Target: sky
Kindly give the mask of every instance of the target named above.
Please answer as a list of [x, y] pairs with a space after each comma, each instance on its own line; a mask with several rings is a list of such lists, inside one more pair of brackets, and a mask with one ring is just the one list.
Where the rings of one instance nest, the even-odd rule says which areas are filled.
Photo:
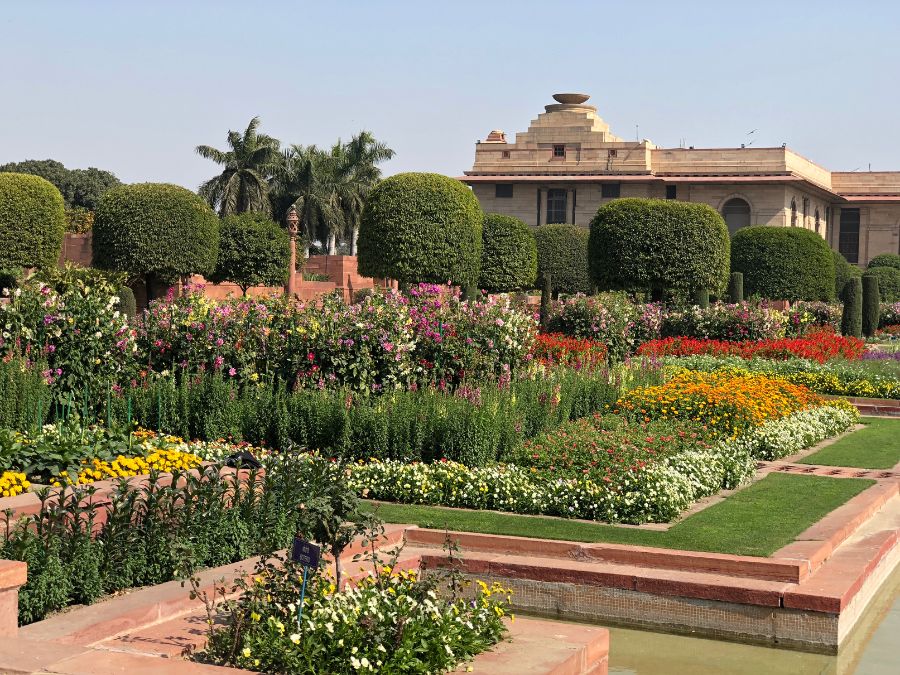
[[198, 143], [225, 149], [228, 129], [243, 130], [254, 115], [262, 118], [261, 130], [285, 143], [329, 145], [365, 128], [396, 151], [384, 174], [422, 170], [460, 176], [473, 162], [475, 141], [494, 129], [523, 132], [556, 92], [585, 92], [618, 136], [647, 138], [660, 146], [693, 145], [697, 147], [787, 146], [832, 170], [900, 170], [900, 85], [900, 3], [889, 1], [631, 1], [403, 2], [339, 0], [314, 2], [202, 0], [0, 0], [0, 162], [53, 158], [72, 168], [96, 167], [113, 171], [123, 182], [173, 182], [193, 189], [217, 172], [217, 166], [194, 153]]

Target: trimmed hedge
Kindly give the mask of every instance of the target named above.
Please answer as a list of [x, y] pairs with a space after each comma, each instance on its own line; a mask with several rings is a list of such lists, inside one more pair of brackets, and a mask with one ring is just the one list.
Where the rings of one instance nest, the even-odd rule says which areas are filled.
[[434, 173], [401, 173], [383, 180], [370, 192], [363, 210], [358, 239], [359, 273], [366, 276], [396, 279], [403, 283], [429, 282], [444, 283], [449, 281], [462, 287], [478, 282], [481, 259], [483, 213], [476, 198], [470, 189], [456, 179]]
[[841, 333], [845, 336], [850, 336], [858, 338], [862, 336], [862, 285], [861, 278], [857, 277], [853, 277], [847, 281], [842, 293], [843, 309], [841, 323]]
[[571, 224], [550, 224], [541, 226], [533, 230], [537, 248], [538, 279], [548, 272], [551, 277], [551, 287], [553, 294], [565, 293], [569, 294], [580, 293], [591, 293], [592, 287], [588, 267], [588, 249], [589, 229]]
[[41, 268], [55, 266], [60, 256], [65, 230], [65, 206], [61, 193], [53, 184], [38, 176], [14, 173], [0, 173], [0, 269], [9, 270], [22, 267], [34, 267]]
[[224, 217], [221, 223], [219, 254], [215, 270], [209, 279], [215, 283], [232, 282], [240, 287], [245, 295], [248, 288], [254, 286], [280, 286], [285, 284], [288, 278], [290, 262], [290, 238], [286, 229], [273, 222], [267, 215], [259, 213], [243, 213]]
[[878, 277], [870, 274], [865, 274], [862, 278], [862, 333], [867, 337], [873, 337], [878, 326], [880, 315], [879, 282]]
[[137, 312], [137, 308], [136, 299], [133, 291], [128, 285], [122, 285], [119, 290], [119, 306], [120, 310], [130, 320], [136, 316]]
[[842, 298], [843, 291], [849, 278], [859, 278], [862, 274], [862, 270], [856, 266], [849, 263], [843, 255], [836, 250], [832, 250], [832, 254], [835, 272], [835, 297], [839, 299]]
[[896, 254], [881, 254], [874, 257], [869, 261], [868, 266], [869, 270], [876, 267], [891, 267], [900, 270], [900, 255]]
[[649, 291], [659, 294], [670, 291], [688, 294], [699, 288], [707, 289], [717, 295], [724, 290], [728, 281], [730, 244], [727, 227], [721, 216], [708, 205], [667, 200], [625, 198], [613, 201], [599, 208], [590, 226], [589, 256], [591, 275], [601, 288]]
[[215, 268], [219, 245], [219, 219], [202, 198], [185, 188], [169, 184], [144, 183], [122, 186], [111, 190], [104, 195], [97, 210], [93, 231], [93, 251], [95, 267], [123, 271], [133, 276], [144, 276], [149, 282], [157, 279], [167, 283], [175, 282], [179, 277], [194, 274], [210, 275]]
[[537, 247], [534, 235], [524, 222], [514, 217], [494, 213], [485, 215], [482, 236], [482, 254], [479, 287], [490, 292], [504, 292], [534, 287], [537, 276]]
[[727, 295], [730, 303], [738, 303], [743, 302], [744, 298], [743, 285], [743, 274], [739, 272], [732, 272], [730, 275]]
[[882, 302], [889, 303], [900, 301], [900, 269], [892, 267], [871, 267], [863, 273], [863, 279], [867, 276], [873, 276], [877, 278], [880, 297]]
[[823, 238], [815, 232], [801, 228], [773, 226], [752, 226], [739, 229], [732, 238], [731, 263], [732, 271], [743, 272], [745, 293], [775, 300], [830, 300], [834, 298], [834, 281], [835, 277], [834, 260], [830, 248]]

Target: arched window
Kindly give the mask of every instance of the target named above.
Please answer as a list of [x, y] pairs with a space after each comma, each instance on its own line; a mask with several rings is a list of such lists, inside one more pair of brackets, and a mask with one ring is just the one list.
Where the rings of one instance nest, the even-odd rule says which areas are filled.
[[722, 211], [722, 215], [728, 227], [729, 234], [733, 234], [736, 230], [750, 225], [751, 215], [750, 205], [744, 200], [740, 198], [733, 198], [725, 202]]
[[796, 200], [792, 197], [791, 204], [791, 226], [794, 227], [797, 225], [797, 209]]

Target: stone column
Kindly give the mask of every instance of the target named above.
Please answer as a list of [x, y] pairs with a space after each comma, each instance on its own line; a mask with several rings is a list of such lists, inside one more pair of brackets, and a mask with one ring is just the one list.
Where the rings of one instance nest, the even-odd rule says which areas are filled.
[[290, 259], [288, 281], [286, 289], [287, 295], [292, 299], [298, 296], [299, 285], [299, 281], [296, 268], [297, 264], [296, 245], [296, 241], [299, 230], [299, 218], [293, 205], [289, 210], [286, 218], [290, 237]]
[[16, 637], [18, 630], [18, 592], [20, 587], [26, 583], [27, 577], [27, 563], [16, 561], [0, 560], [0, 637]]

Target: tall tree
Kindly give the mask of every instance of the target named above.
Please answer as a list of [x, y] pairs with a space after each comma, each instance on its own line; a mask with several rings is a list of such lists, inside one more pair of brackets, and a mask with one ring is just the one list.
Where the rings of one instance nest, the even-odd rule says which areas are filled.
[[280, 141], [257, 131], [261, 120], [254, 116], [243, 134], [235, 131], [228, 131], [227, 140], [230, 150], [222, 151], [207, 145], [197, 146], [196, 150], [199, 155], [224, 167], [222, 172], [201, 185], [197, 192], [222, 216], [252, 211], [270, 214], [271, 210], [269, 198], [269, 181], [273, 175], [279, 159]]
[[107, 190], [122, 184], [112, 172], [94, 168], [69, 170], [59, 161], [49, 160], [26, 160], [22, 162], [0, 165], [0, 172], [9, 172], [36, 175], [47, 180], [57, 187], [64, 197], [66, 209], [79, 208], [92, 211], [96, 209], [100, 199]]
[[355, 256], [357, 234], [362, 210], [368, 193], [381, 177], [381, 171], [378, 164], [393, 157], [394, 151], [376, 140], [371, 133], [362, 131], [345, 144], [339, 140], [328, 151], [312, 146], [293, 145], [285, 151], [281, 168], [276, 177], [273, 198], [276, 214], [280, 217], [293, 205], [301, 219], [307, 244], [315, 239], [322, 241], [328, 254], [335, 254], [338, 240], [349, 241], [351, 254]]

